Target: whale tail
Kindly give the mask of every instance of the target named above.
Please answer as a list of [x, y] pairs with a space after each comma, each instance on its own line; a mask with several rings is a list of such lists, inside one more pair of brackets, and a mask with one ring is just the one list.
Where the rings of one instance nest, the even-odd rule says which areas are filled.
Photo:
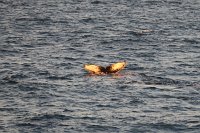
[[101, 66], [95, 65], [86, 64], [85, 66], [84, 64], [84, 69], [86, 70], [91, 74], [101, 75], [106, 73], [106, 69], [105, 68]]
[[85, 70], [92, 74], [100, 75], [107, 74], [116, 73], [120, 71], [125, 67], [127, 63], [124, 61], [123, 62], [119, 62], [112, 64], [111, 65], [106, 67], [106, 68], [101, 66], [90, 64], [85, 64], [84, 67]]
[[127, 63], [124, 61], [125, 62], [120, 62], [112, 64], [111, 65], [106, 67], [107, 74], [108, 73], [115, 73], [121, 71], [123, 68], [124, 70], [124, 66], [125, 67]]

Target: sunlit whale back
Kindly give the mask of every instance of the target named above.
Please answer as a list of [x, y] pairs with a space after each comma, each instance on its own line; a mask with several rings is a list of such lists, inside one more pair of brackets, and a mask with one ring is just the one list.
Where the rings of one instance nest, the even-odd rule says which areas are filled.
[[107, 68], [97, 65], [89, 64], [85, 64], [84, 67], [85, 70], [92, 74], [99, 75], [107, 74], [116, 73], [120, 71], [125, 67], [127, 63], [124, 61], [123, 62], [119, 62], [112, 64], [111, 65], [106, 67]]

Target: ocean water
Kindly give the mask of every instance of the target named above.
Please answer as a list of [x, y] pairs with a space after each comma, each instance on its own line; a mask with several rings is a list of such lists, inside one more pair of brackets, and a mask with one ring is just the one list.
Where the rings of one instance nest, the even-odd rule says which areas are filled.
[[[89, 133], [115, 132], [132, 133], [166, 133], [170, 132], [183, 133], [200, 133], [200, 127], [200, 23], [200, 0], [35, 0], [0, 0], [0, 133], [54, 133], [68, 132], [78, 133], [82, 132]], [[104, 66], [120, 61], [128, 61], [127, 67], [116, 75], [94, 76], [90, 76], [83, 68], [83, 64], [96, 64]]]

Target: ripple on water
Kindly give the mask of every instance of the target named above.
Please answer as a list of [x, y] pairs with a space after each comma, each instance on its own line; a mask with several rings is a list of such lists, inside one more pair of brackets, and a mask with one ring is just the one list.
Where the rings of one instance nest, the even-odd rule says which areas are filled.
[[[199, 132], [199, 87], [200, 89], [199, 80], [199, 41], [200, 3], [194, 0], [188, 1], [184, 0], [178, 1], [145, 0], [141, 1], [101, 1], [97, 0], [89, 1], [77, 1], [0, 1], [0, 31], [2, 34], [0, 37], [0, 132], [96, 132]], [[128, 63], [127, 67], [117, 75], [95, 76], [89, 76], [83, 69], [83, 64], [96, 64], [104, 66], [125, 59]]]

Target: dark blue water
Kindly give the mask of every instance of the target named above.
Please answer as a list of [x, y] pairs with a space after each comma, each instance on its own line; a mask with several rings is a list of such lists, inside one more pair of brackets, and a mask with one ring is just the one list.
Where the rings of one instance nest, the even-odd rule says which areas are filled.
[[[122, 132], [140, 132], [157, 133], [170, 132], [199, 133], [200, 129], [200, 25], [200, 0], [194, 0], [88, 0], [84, 1], [78, 0], [0, 0], [0, 132], [3, 133], [11, 132], [16, 133], [29, 132], [43, 133], [58, 132], [56, 133], [67, 132], [107, 132], [111, 133]], [[87, 63], [97, 64], [105, 66], [115, 62], [124, 60], [128, 62], [127, 67], [117, 75], [97, 76], [89, 76], [83, 69], [83, 65]]]

